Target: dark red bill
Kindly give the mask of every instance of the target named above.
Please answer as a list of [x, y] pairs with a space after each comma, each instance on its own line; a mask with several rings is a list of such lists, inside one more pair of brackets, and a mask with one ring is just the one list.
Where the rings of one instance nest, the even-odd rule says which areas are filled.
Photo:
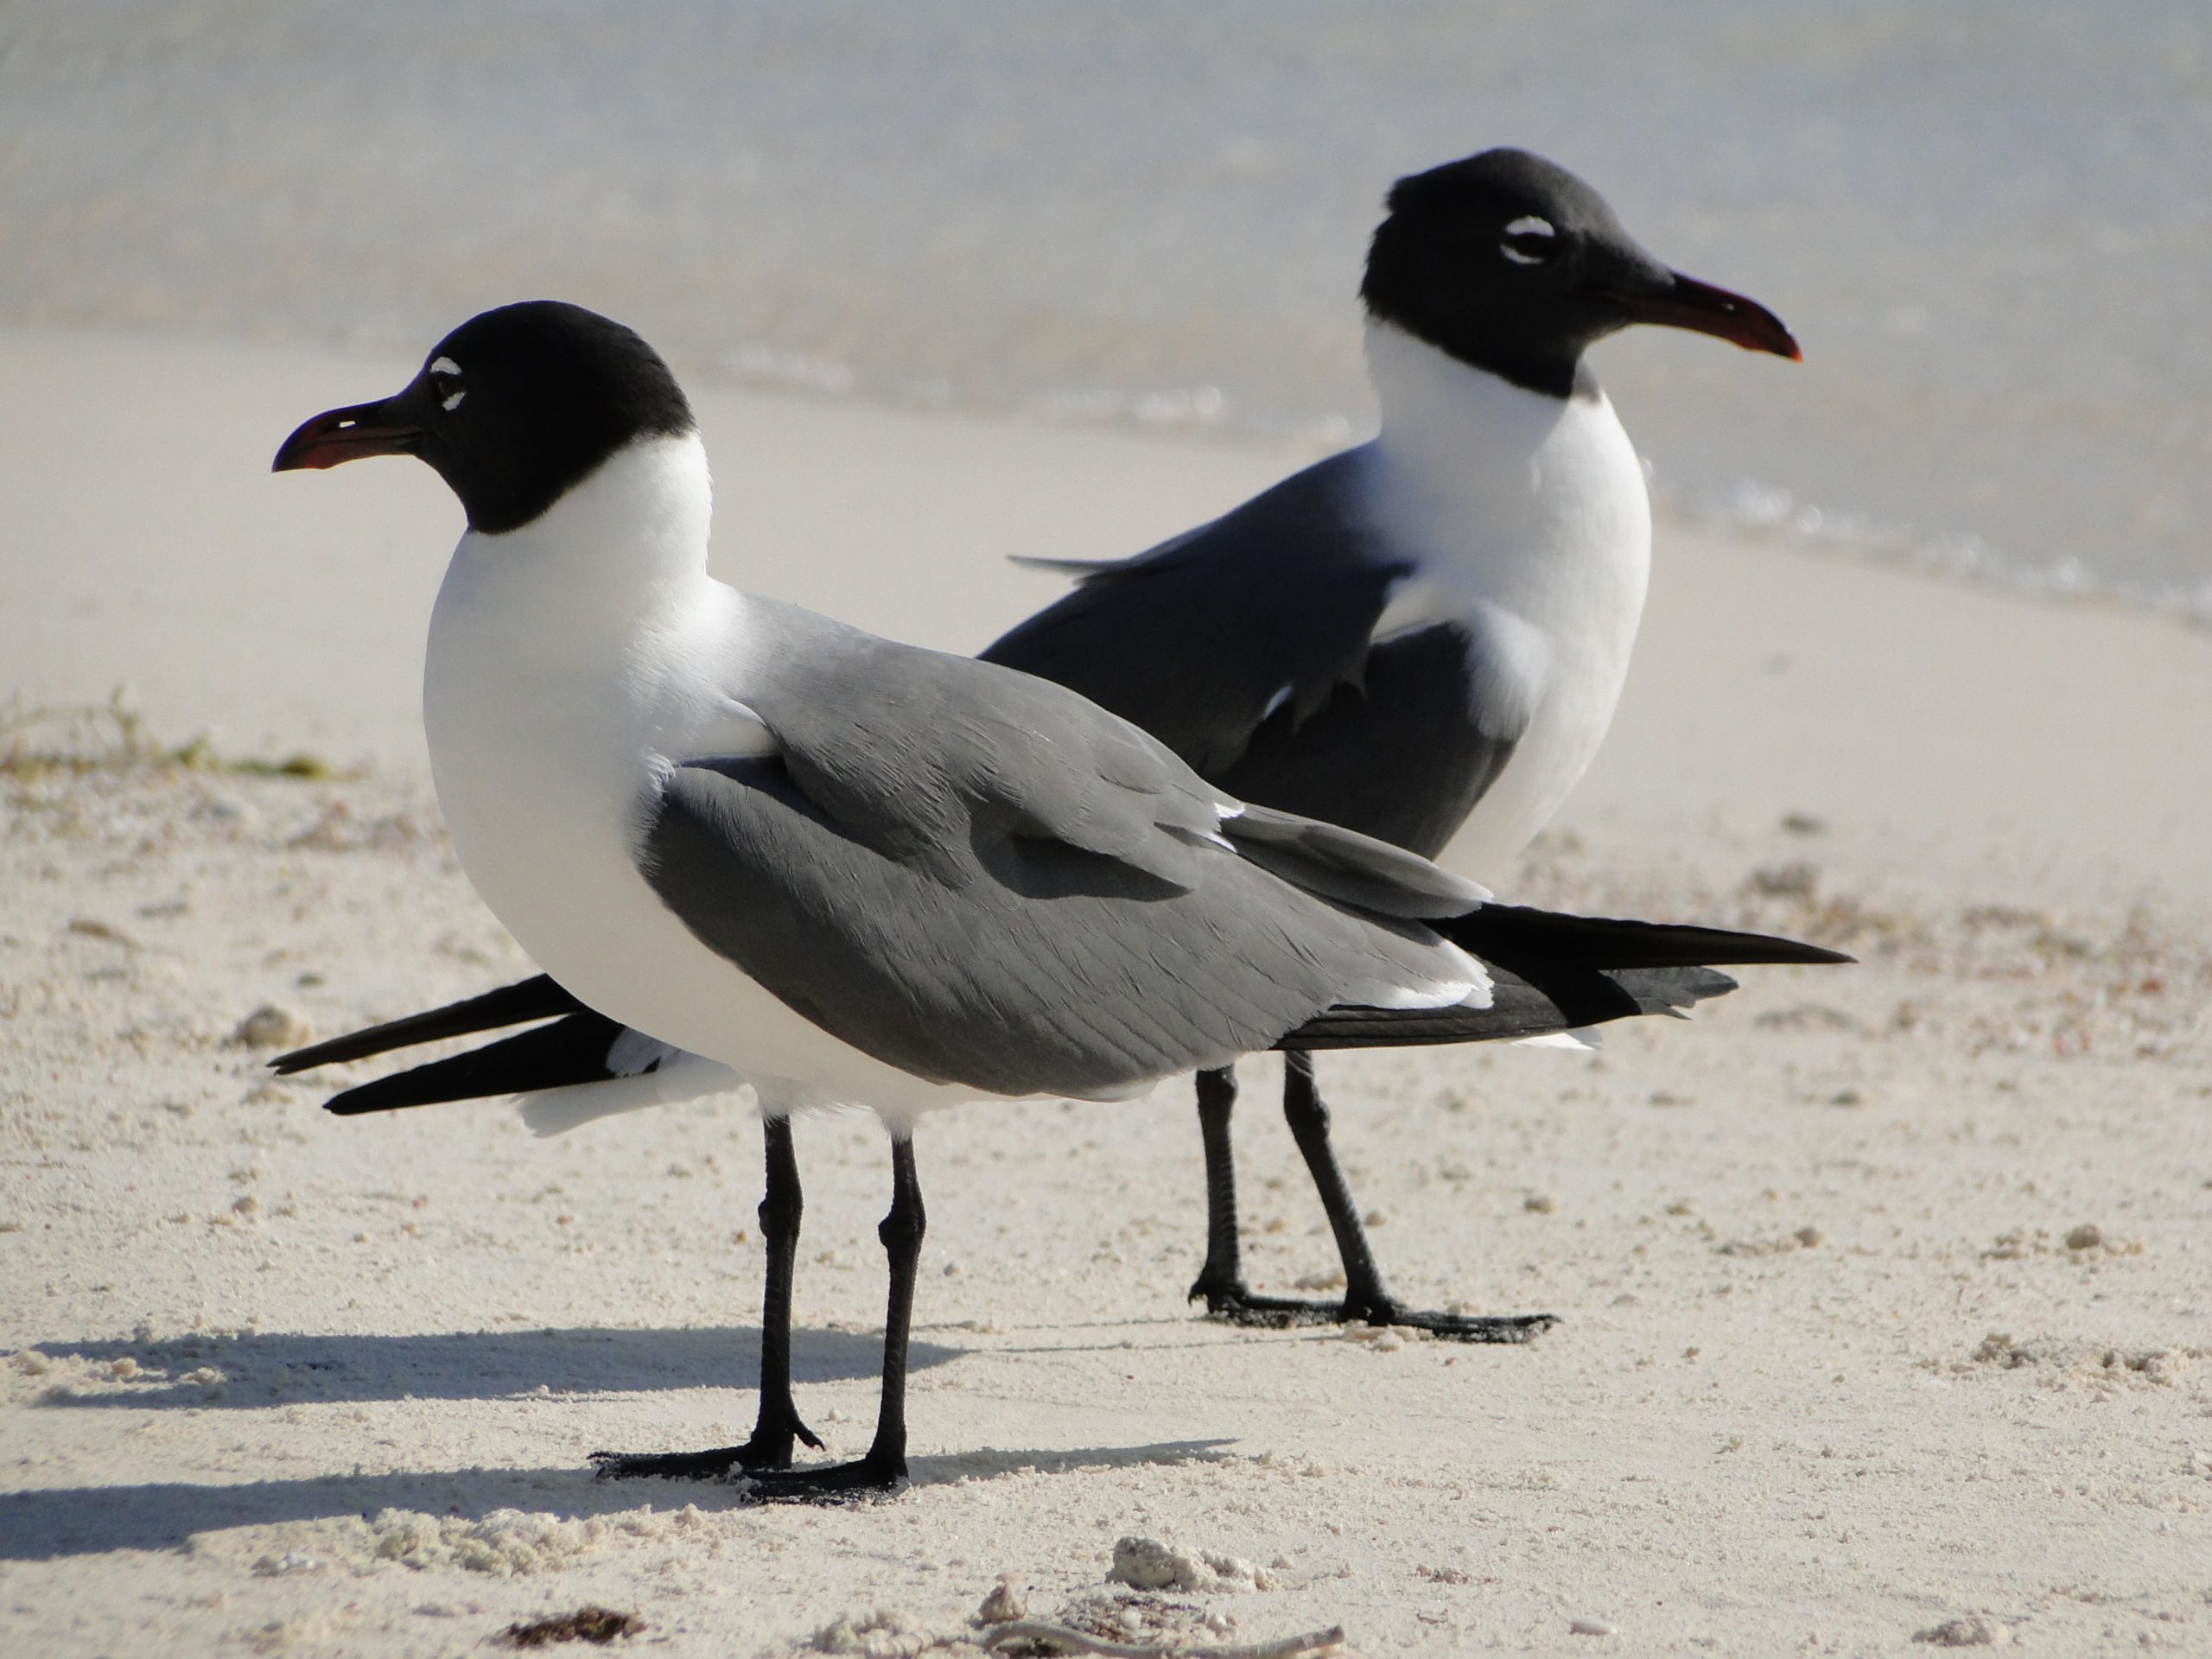
[[306, 421], [284, 441], [273, 462], [272, 471], [327, 468], [366, 456], [414, 454], [422, 435], [419, 426], [393, 417], [389, 400], [327, 411]]
[[1634, 321], [1694, 330], [1728, 340], [1746, 349], [1773, 353], [1794, 361], [1802, 361], [1796, 341], [1777, 316], [1754, 301], [1675, 272], [1672, 285], [1668, 289], [1619, 295], [1617, 301]]

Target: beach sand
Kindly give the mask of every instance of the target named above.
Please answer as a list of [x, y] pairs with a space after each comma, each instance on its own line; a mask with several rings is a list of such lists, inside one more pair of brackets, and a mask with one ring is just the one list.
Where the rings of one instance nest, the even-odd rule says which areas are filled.
[[[1341, 1624], [1350, 1652], [1891, 1653], [2000, 1641], [2040, 1653], [2212, 1649], [2212, 632], [2120, 609], [2033, 602], [1663, 524], [1638, 664], [1607, 749], [1557, 823], [1515, 870], [1480, 873], [1508, 899], [1786, 931], [1856, 952], [1856, 968], [1758, 970], [1694, 1021], [1614, 1027], [1599, 1058], [1501, 1049], [1327, 1058], [1342, 1149], [1394, 1287], [1410, 1301], [1562, 1316], [1529, 1347], [1477, 1349], [1362, 1331], [1252, 1333], [1206, 1323], [1183, 1300], [1203, 1239], [1198, 1135], [1180, 1084], [1135, 1104], [979, 1107], [930, 1121], [917, 1142], [931, 1221], [917, 1313], [912, 1489], [849, 1510], [747, 1509], [728, 1488], [594, 1483], [587, 1452], [726, 1444], [749, 1427], [760, 1282], [757, 1122], [734, 1099], [626, 1116], [542, 1142], [493, 1103], [345, 1122], [318, 1103], [370, 1067], [271, 1081], [265, 1044], [329, 1035], [530, 972], [452, 861], [429, 789], [416, 710], [422, 632], [458, 514], [426, 469], [391, 465], [273, 479], [267, 459], [298, 419], [397, 386], [409, 365], [244, 344], [0, 330], [0, 692], [18, 696], [0, 875], [0, 1653], [432, 1656], [476, 1650], [514, 1623], [601, 1605], [642, 1621], [628, 1644], [680, 1654], [955, 1651], [1003, 1575], [1031, 1611], [1128, 1641], [1256, 1643]], [[721, 489], [720, 573], [902, 637], [970, 650], [1058, 589], [1004, 556], [1119, 556], [1236, 501], [1304, 457], [708, 391], [699, 404]], [[888, 1158], [871, 1118], [844, 1114], [798, 1126], [808, 1199], [798, 1288], [799, 1406], [836, 1453], [862, 1447], [874, 1413]], [[1255, 1283], [1285, 1290], [1335, 1262], [1259, 1063], [1238, 1125]], [[1185, 1549], [1181, 1587], [1138, 1592], [1108, 1580], [1125, 1535]], [[103, 704], [128, 682], [136, 724], [23, 721], [31, 709]], [[159, 755], [205, 734], [200, 766]]]

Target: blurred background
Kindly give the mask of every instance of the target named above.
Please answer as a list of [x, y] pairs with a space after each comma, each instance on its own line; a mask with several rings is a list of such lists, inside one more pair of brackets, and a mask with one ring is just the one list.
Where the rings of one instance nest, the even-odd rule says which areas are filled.
[[1602, 347], [1596, 361], [1673, 512], [2047, 588], [2099, 590], [2212, 617], [2212, 10], [2198, 0], [1798, 0], [1325, 5], [1288, 0], [913, 0], [731, 4], [9, 0], [0, 6], [0, 324], [79, 325], [412, 354], [475, 308], [531, 295], [575, 298], [635, 324], [692, 376], [837, 398], [1211, 434], [1319, 451], [1366, 430], [1355, 291], [1366, 238], [1393, 176], [1502, 142], [1535, 148], [1583, 174], [1661, 258], [1774, 307], [1803, 340], [1807, 365], [1792, 372], [1648, 329]]

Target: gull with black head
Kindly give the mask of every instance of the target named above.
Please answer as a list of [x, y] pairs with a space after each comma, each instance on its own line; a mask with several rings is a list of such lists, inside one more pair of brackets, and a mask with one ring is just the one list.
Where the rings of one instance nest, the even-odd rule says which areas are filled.
[[[1696, 963], [1745, 938], [1488, 906], [1483, 890], [1384, 842], [1229, 797], [1138, 728], [1063, 687], [1001, 666], [897, 645], [715, 582], [706, 571], [711, 493], [704, 454], [684, 396], [662, 359], [631, 330], [572, 305], [536, 301], [483, 314], [449, 334], [398, 395], [310, 419], [281, 447], [276, 469], [325, 467], [372, 454], [413, 454], [441, 473], [469, 517], [432, 612], [424, 683], [425, 725], [439, 799], [464, 870], [521, 945], [594, 1014], [728, 1067], [754, 1088], [770, 1116], [840, 1102], [874, 1108], [893, 1137], [893, 1201], [880, 1230], [890, 1266], [881, 1406], [871, 1449], [853, 1463], [756, 1474], [760, 1496], [810, 1499], [889, 1487], [906, 1476], [905, 1357], [924, 1220], [912, 1140], [919, 1116], [954, 1102], [1046, 1095], [1111, 1100], [1266, 1047], [1448, 1041], [1494, 1034], [1503, 1007], [1530, 1033], [1623, 1014], [1662, 1010], [1729, 985]], [[617, 1472], [715, 1473], [740, 1465], [735, 1450], [608, 1463]], [[1754, 940], [1762, 960], [1834, 960], [1814, 947]]]
[[[1673, 326], [1796, 361], [1799, 348], [1781, 321], [1758, 303], [1671, 270], [1640, 245], [1596, 190], [1555, 162], [1510, 147], [1489, 150], [1398, 180], [1372, 238], [1362, 286], [1368, 365], [1381, 416], [1376, 438], [1308, 467], [1231, 512], [1130, 561], [1081, 568], [1078, 588], [987, 648], [985, 657], [1066, 684], [1152, 732], [1215, 784], [1239, 798], [1346, 826], [1492, 880], [1562, 804], [1599, 749], [1624, 685], [1647, 588], [1652, 528], [1643, 467], [1584, 353], [1634, 324]], [[1553, 1323], [1548, 1315], [1491, 1316], [1414, 1310], [1387, 1290], [1334, 1149], [1310, 1054], [1293, 1049], [1286, 1066], [1284, 1111], [1336, 1236], [1347, 1288], [1328, 1303], [1253, 1294], [1241, 1272], [1230, 1124], [1236, 1086], [1228, 1069], [1200, 1075], [1198, 1102], [1208, 1173], [1208, 1253], [1192, 1290], [1216, 1315], [1259, 1325], [1337, 1319], [1420, 1327], [1458, 1340], [1522, 1341]]]

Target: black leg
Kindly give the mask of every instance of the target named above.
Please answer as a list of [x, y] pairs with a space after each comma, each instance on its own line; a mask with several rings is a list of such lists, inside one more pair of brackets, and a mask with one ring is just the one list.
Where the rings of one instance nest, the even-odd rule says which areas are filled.
[[1330, 1138], [1330, 1114], [1318, 1088], [1311, 1053], [1294, 1050], [1286, 1053], [1285, 1117], [1313, 1180], [1338, 1249], [1346, 1282], [1344, 1300], [1334, 1303], [1255, 1295], [1239, 1286], [1234, 1304], [1224, 1307], [1209, 1296], [1209, 1311], [1243, 1325], [1284, 1326], [1350, 1322], [1421, 1328], [1448, 1338], [1471, 1342], [1526, 1343], [1557, 1321], [1553, 1315], [1501, 1316], [1463, 1315], [1404, 1308], [1387, 1292]]
[[759, 1408], [755, 1430], [747, 1449], [753, 1454], [738, 1460], [747, 1470], [786, 1468], [792, 1463], [795, 1440], [818, 1450], [823, 1443], [798, 1415], [791, 1386], [791, 1324], [795, 1258], [803, 1212], [803, 1199], [789, 1119], [771, 1117], [766, 1122], [766, 1185], [758, 1215], [768, 1254], [764, 1300]]
[[1233, 1319], [1249, 1294], [1243, 1278], [1237, 1226], [1237, 1203], [1230, 1124], [1237, 1093], [1234, 1069], [1226, 1067], [1198, 1072], [1196, 1079], [1197, 1103], [1205, 1155], [1208, 1226], [1206, 1255], [1200, 1274], [1189, 1288], [1188, 1300], [1205, 1300], [1210, 1314]]
[[[1250, 1327], [1275, 1329], [1339, 1323], [1347, 1317], [1339, 1303], [1263, 1295], [1252, 1292], [1243, 1277], [1237, 1229], [1237, 1207], [1230, 1124], [1236, 1093], [1234, 1071], [1226, 1068], [1197, 1074], [1198, 1108], [1205, 1157], [1208, 1207], [1208, 1247], [1206, 1261], [1189, 1294], [1192, 1300], [1204, 1296], [1210, 1317]], [[1307, 1057], [1287, 1056], [1293, 1063]]]
[[592, 1460], [601, 1475], [614, 1478], [713, 1478], [738, 1471], [785, 1469], [791, 1464], [795, 1440], [818, 1448], [822, 1442], [798, 1418], [791, 1392], [790, 1336], [794, 1262], [803, 1211], [803, 1197], [789, 1119], [771, 1116], [764, 1123], [766, 1175], [763, 1198], [757, 1212], [767, 1255], [762, 1326], [758, 1413], [753, 1437], [744, 1445], [693, 1453], [638, 1454], [593, 1453]]
[[1347, 1284], [1343, 1311], [1346, 1319], [1363, 1317], [1369, 1310], [1388, 1300], [1365, 1232], [1330, 1138], [1331, 1115], [1319, 1093], [1311, 1052], [1287, 1052], [1283, 1113], [1294, 1139], [1309, 1170], [1337, 1244]]
[[1286, 1054], [1285, 1116], [1313, 1178], [1339, 1249], [1347, 1287], [1338, 1316], [1344, 1320], [1425, 1329], [1440, 1336], [1471, 1342], [1517, 1343], [1528, 1341], [1557, 1322], [1554, 1315], [1497, 1316], [1465, 1315], [1407, 1309], [1385, 1290], [1361, 1220], [1330, 1141], [1330, 1113], [1318, 1089], [1311, 1052], [1293, 1051]]
[[877, 1230], [887, 1254], [889, 1283], [878, 1424], [872, 1446], [861, 1459], [844, 1464], [754, 1473], [749, 1495], [760, 1502], [841, 1503], [894, 1489], [906, 1479], [905, 1400], [912, 1306], [925, 1219], [910, 1137], [899, 1133], [893, 1138], [893, 1204]]

